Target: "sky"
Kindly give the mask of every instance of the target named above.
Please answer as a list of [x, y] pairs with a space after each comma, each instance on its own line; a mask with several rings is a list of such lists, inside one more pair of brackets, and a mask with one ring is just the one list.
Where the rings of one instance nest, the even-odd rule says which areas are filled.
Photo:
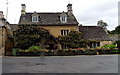
[[[68, 3], [71, 3], [73, 6], [72, 5], [73, 13], [78, 21], [78, 22], [84, 26], [96, 26], [98, 21], [101, 20], [102, 20], [108, 24], [107, 29], [110, 30], [114, 30], [117, 25], [118, 27], [118, 4], [119, 0], [8, 0], [8, 14], [7, 19], [9, 23], [13, 24], [17, 24], [19, 21], [19, 20], [21, 13], [21, 4], [26, 4], [26, 12], [35, 12], [33, 11], [40, 12], [58, 12], [67, 11], [67, 7], [66, 7]], [[7, 4], [7, 0], [0, 0], [0, 11], [3, 11], [4, 15], [5, 19], [6, 17]]]

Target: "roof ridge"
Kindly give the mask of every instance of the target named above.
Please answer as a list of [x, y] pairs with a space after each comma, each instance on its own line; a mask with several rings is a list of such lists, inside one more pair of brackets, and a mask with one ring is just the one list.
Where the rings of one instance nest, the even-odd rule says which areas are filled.
[[[36, 12], [37, 14], [41, 13], [39, 14], [46, 14], [51, 13], [49, 14], [55, 13], [53, 14], [58, 13], [63, 13], [61, 12]], [[27, 13], [31, 13], [31, 14], [35, 12], [25, 12]], [[66, 11], [65, 13], [67, 13]]]
[[78, 26], [81, 27], [101, 27], [99, 26]]

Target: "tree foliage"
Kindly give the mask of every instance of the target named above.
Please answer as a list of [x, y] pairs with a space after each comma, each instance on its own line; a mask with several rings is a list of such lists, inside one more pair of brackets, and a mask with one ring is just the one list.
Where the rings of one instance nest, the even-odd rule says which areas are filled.
[[120, 25], [118, 25], [115, 29], [115, 30], [110, 31], [110, 34], [120, 34]]
[[44, 39], [47, 39], [51, 36], [49, 32], [46, 30], [42, 28], [37, 28], [31, 25], [18, 25], [18, 28], [15, 32], [14, 36], [16, 44], [16, 46], [22, 49], [26, 49], [33, 45], [34, 45], [39, 42], [40, 42]]
[[70, 31], [68, 35], [60, 36], [59, 35], [58, 39], [62, 45], [65, 45], [69, 47], [70, 48], [74, 48], [85, 47], [86, 43], [85, 45], [85, 41], [83, 41], [82, 37], [82, 33], [77, 31]]
[[97, 24], [99, 26], [103, 28], [107, 28], [105, 27], [109, 25], [105, 22], [102, 21], [104, 20], [99, 20]]
[[120, 34], [120, 25], [115, 28], [115, 32], [118, 34]]

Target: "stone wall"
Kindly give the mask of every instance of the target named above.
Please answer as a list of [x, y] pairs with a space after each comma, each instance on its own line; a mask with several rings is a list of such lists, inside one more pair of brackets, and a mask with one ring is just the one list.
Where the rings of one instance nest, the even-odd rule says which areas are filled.
[[112, 44], [112, 41], [101, 41], [100, 43], [100, 47], [102, 47], [107, 44], [110, 44], [108, 45]]
[[[12, 44], [10, 43], [12, 43], [11, 39], [8, 38], [8, 36], [12, 36], [12, 32], [10, 26], [9, 28], [9, 24], [4, 17], [3, 13], [4, 12], [0, 11], [0, 56], [2, 53], [2, 55], [6, 53], [6, 52], [10, 52], [10, 50], [12, 46]], [[6, 49], [7, 49], [7, 50], [6, 51]]]
[[0, 28], [0, 50], [2, 47], [2, 28]]
[[5, 28], [0, 27], [0, 55], [3, 54], [4, 50], [6, 37]]
[[40, 27], [48, 30], [53, 36], [57, 37], [61, 35], [61, 30], [66, 30], [66, 29], [70, 31], [73, 30], [78, 31], [78, 26], [70, 25], [72, 26], [68, 25], [70, 26], [65, 25], [67, 26], [38, 26]]

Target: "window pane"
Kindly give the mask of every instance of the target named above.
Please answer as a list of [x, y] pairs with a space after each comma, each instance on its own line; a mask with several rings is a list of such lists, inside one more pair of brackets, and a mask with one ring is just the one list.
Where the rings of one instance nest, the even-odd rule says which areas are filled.
[[96, 43], [94, 41], [93, 45], [94, 43], [94, 48], [96, 48]]
[[65, 16], [61, 16], [63, 17], [60, 17], [61, 22], [67, 22], [67, 17]]
[[64, 35], [66, 35], [66, 30], [64, 30]]
[[33, 16], [32, 19], [33, 22], [38, 22], [38, 16]]
[[61, 30], [61, 35], [63, 35], [63, 30]]
[[69, 31], [70, 30], [61, 30], [61, 35], [68, 35]]
[[68, 35], [69, 31], [68, 29], [67, 31], [67, 35]]
[[100, 46], [100, 42], [97, 42], [97, 46], [99, 47]]
[[61, 45], [62, 49], [68, 49], [68, 46], [64, 45]]

